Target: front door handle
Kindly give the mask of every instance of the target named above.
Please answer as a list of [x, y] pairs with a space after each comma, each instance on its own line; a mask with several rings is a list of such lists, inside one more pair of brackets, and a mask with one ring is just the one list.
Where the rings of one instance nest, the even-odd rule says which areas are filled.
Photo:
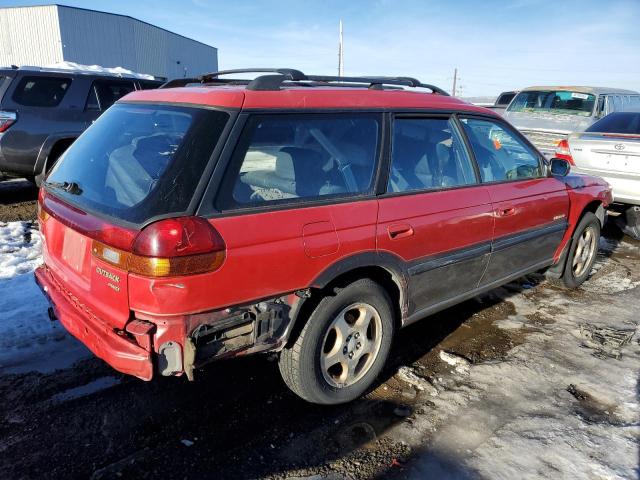
[[410, 224], [395, 224], [388, 227], [388, 232], [389, 238], [393, 240], [398, 239], [405, 238], [413, 235], [414, 231]]
[[504, 207], [506, 208], [502, 208], [498, 209], [498, 215], [503, 217], [508, 216], [514, 215], [516, 212], [516, 208], [514, 207]]

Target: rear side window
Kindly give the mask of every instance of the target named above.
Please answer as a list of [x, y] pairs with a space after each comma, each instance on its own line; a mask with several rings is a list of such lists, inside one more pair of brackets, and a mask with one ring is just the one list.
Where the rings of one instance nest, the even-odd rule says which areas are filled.
[[392, 161], [387, 191], [393, 192], [445, 188], [477, 183], [473, 165], [466, 152], [463, 141], [452, 122], [447, 119], [434, 119], [395, 119], [393, 130]]
[[46, 186], [73, 205], [133, 223], [140, 224], [155, 216], [183, 212], [187, 210], [203, 172], [229, 118], [227, 113], [206, 109], [152, 105], [132, 105], [127, 103], [114, 105], [80, 136], [62, 156], [47, 179]]
[[53, 77], [33, 76], [22, 78], [16, 88], [13, 94], [13, 100], [20, 105], [38, 107], [54, 107], [59, 105], [68, 90], [72, 79], [59, 77]]
[[285, 203], [302, 199], [310, 199], [328, 196], [350, 196], [370, 192], [372, 188], [379, 142], [380, 118], [378, 114], [306, 114], [302, 115], [268, 115], [252, 117], [245, 127], [229, 168], [225, 176], [217, 204], [219, 210], [257, 205]]
[[107, 109], [123, 96], [135, 90], [133, 82], [121, 81], [96, 80], [92, 84], [87, 100], [86, 109], [93, 110], [99, 110], [103, 111]]
[[542, 177], [542, 170], [538, 155], [515, 133], [500, 123], [488, 120], [464, 118], [461, 122], [474, 152], [480, 170], [482, 182], [491, 182]]

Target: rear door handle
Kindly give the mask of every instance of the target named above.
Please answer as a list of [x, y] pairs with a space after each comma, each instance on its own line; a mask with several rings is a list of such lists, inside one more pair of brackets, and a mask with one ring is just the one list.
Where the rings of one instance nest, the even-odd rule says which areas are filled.
[[516, 212], [516, 208], [514, 207], [507, 207], [503, 208], [498, 209], [498, 215], [503, 217], [508, 216], [514, 215]]
[[391, 240], [405, 238], [411, 236], [415, 233], [413, 229], [410, 224], [396, 224], [388, 226], [388, 234]]

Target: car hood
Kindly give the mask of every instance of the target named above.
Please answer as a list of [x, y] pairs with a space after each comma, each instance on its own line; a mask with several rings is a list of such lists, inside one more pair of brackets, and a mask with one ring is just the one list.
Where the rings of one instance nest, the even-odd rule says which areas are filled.
[[507, 111], [504, 116], [512, 124], [519, 129], [529, 129], [568, 133], [579, 131], [583, 131], [591, 125], [594, 120], [592, 116], [587, 117], [576, 115], [566, 115], [546, 113], [544, 112], [539, 113], [511, 112]]

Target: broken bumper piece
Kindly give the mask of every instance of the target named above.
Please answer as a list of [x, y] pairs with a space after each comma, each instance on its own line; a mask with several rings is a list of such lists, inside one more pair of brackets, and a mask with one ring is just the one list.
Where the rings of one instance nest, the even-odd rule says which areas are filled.
[[60, 286], [46, 266], [41, 266], [35, 272], [35, 280], [51, 304], [55, 316], [69, 332], [86, 346], [97, 356], [105, 361], [115, 369], [123, 373], [135, 376], [144, 380], [150, 380], [153, 376], [153, 365], [150, 352], [134, 341], [130, 340], [128, 334], [124, 332], [118, 332], [98, 318], [75, 305]]

